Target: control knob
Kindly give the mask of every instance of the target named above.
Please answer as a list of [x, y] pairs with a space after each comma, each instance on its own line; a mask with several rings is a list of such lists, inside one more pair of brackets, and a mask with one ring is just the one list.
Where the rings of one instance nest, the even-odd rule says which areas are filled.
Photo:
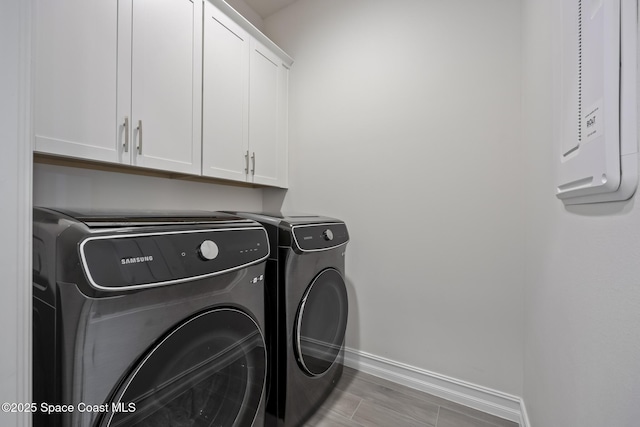
[[204, 240], [199, 247], [199, 253], [200, 257], [204, 260], [213, 260], [218, 256], [219, 252], [218, 245], [217, 247], [216, 243], [210, 240]]
[[330, 229], [326, 229], [322, 234], [323, 238], [327, 241], [330, 241], [334, 239], [333, 233]]

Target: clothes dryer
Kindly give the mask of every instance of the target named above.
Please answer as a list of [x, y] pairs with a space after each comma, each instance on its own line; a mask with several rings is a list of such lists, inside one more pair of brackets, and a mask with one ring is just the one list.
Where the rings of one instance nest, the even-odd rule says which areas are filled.
[[270, 356], [268, 379], [269, 384], [266, 426], [301, 426], [318, 408], [333, 389], [342, 373], [344, 356], [344, 343], [348, 314], [348, 299], [345, 281], [345, 251], [349, 236], [345, 223], [333, 218], [305, 215], [260, 214], [240, 212], [236, 215], [257, 221], [266, 228], [272, 250], [267, 264], [266, 283], [267, 346]]
[[33, 273], [33, 391], [37, 409], [34, 414], [34, 426], [92, 427], [139, 426], [263, 426], [267, 359], [264, 337], [264, 275], [269, 246], [265, 229], [254, 221], [216, 213], [88, 212], [35, 208], [33, 227], [34, 250]]

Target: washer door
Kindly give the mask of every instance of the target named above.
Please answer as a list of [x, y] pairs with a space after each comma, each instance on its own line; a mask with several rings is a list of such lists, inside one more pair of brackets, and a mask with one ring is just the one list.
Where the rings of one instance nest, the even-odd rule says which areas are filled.
[[331, 267], [320, 272], [308, 287], [299, 306], [295, 324], [294, 345], [298, 364], [305, 373], [311, 376], [320, 376], [332, 366], [339, 354], [344, 342], [348, 313], [348, 300], [345, 283], [340, 273]]
[[178, 326], [148, 353], [135, 368], [116, 393], [107, 413], [100, 426], [154, 427], [161, 426], [251, 426], [257, 414], [265, 386], [266, 372], [266, 354], [264, 338], [258, 326], [251, 317], [237, 309], [212, 309], [188, 320]]

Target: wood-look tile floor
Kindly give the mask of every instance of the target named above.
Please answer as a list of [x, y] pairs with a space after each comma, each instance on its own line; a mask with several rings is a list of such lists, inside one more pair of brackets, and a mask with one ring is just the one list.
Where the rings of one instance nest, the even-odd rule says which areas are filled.
[[345, 367], [342, 377], [335, 389], [322, 406], [305, 425], [305, 427], [411, 427], [518, 427], [517, 423], [505, 420], [383, 379]]

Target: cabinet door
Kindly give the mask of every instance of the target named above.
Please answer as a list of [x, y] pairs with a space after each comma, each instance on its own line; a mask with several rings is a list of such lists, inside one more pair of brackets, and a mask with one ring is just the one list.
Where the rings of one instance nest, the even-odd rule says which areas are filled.
[[208, 2], [205, 2], [204, 34], [203, 103], [203, 132], [202, 151], [203, 175], [241, 181], [247, 180], [248, 164], [248, 94], [249, 72], [249, 35], [239, 26]]
[[249, 143], [251, 155], [251, 162], [250, 171], [254, 183], [275, 186], [286, 187], [286, 136], [284, 132], [283, 119], [286, 123], [286, 69], [282, 64], [280, 59], [256, 40], [252, 40], [250, 62]]
[[135, 154], [134, 163], [139, 166], [191, 174], [200, 174], [201, 168], [201, 102], [202, 2], [186, 0], [133, 0], [132, 34], [132, 130]]
[[124, 127], [116, 115], [118, 86], [117, 71], [119, 50], [118, 39], [118, 1], [57, 0], [53, 1], [39, 0], [34, 3], [34, 123], [35, 151], [101, 161], [129, 163], [128, 153], [123, 153]]

